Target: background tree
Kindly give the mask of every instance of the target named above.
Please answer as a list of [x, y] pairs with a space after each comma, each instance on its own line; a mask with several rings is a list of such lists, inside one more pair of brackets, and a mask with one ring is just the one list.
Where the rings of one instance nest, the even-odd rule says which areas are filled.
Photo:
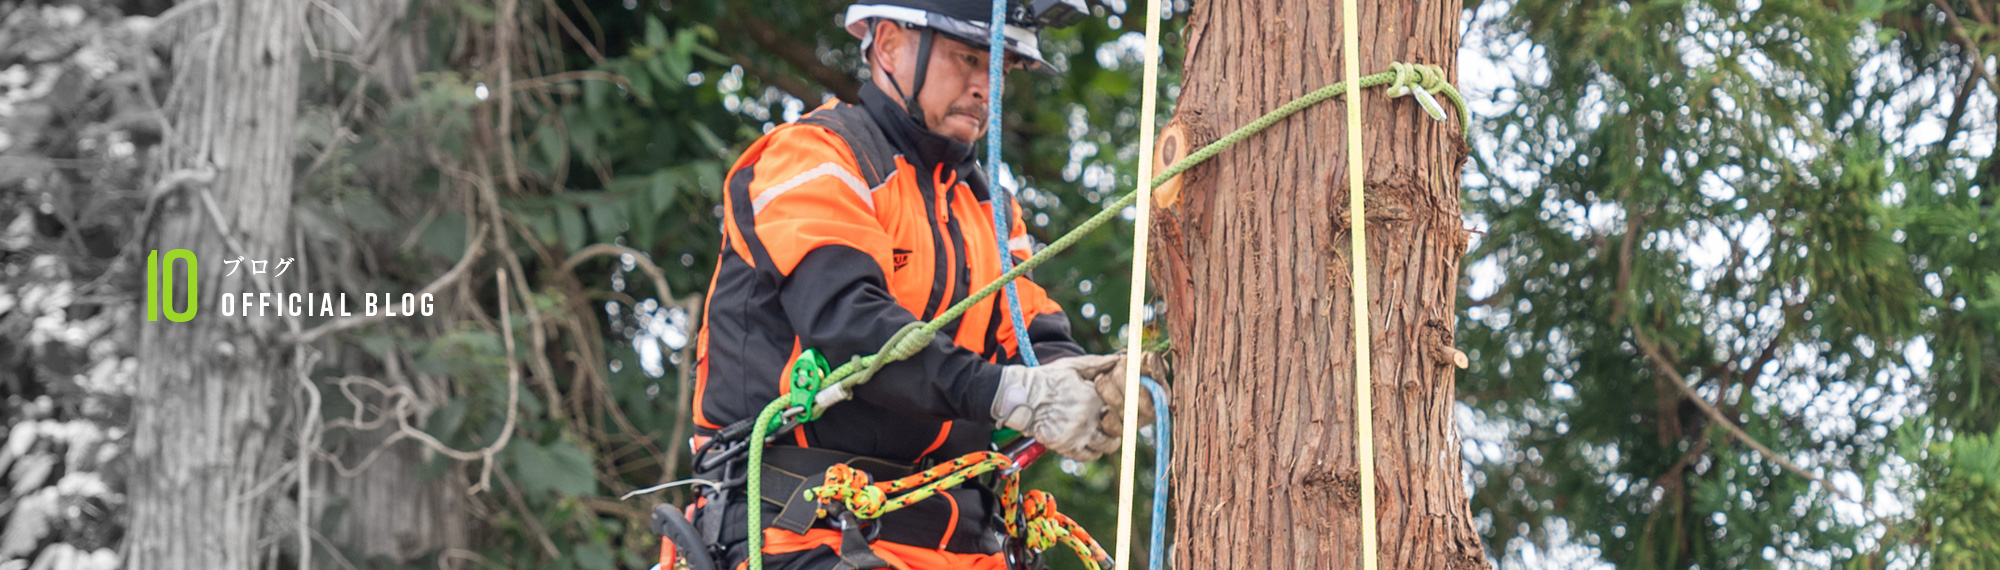
[[[1472, 253], [1465, 339], [1476, 364], [1462, 381], [1475, 512], [1505, 566], [1614, 565], [1623, 568], [1968, 567], [1951, 549], [1992, 541], [1953, 531], [1995, 513], [1958, 510], [2000, 490], [1970, 476], [1994, 451], [1980, 435], [1994, 429], [1996, 293], [2000, 271], [1987, 243], [2000, 221], [1991, 211], [1994, 92], [1982, 75], [1995, 45], [1961, 41], [1957, 22], [1993, 14], [1992, 3], [1701, 2], [1658, 4], [1524, 1], [1477, 6], [1468, 38], [1502, 72], [1472, 97], [1487, 114], [1466, 196], [1468, 216], [1481, 233]], [[1932, 490], [1964, 481], [1947, 508]]]
[[[160, 220], [150, 233], [139, 234], [143, 250], [189, 249], [209, 261], [181, 270], [198, 276], [201, 325], [165, 320], [139, 322], [137, 397], [133, 409], [133, 469], [145, 475], [131, 479], [131, 519], [124, 557], [133, 568], [248, 569], [268, 564], [263, 531], [279, 513], [264, 483], [284, 462], [274, 402], [283, 381], [295, 375], [271, 338], [277, 319], [221, 318], [223, 297], [287, 292], [271, 278], [254, 274], [253, 259], [276, 263], [291, 235], [292, 146], [299, 64], [296, 2], [218, 2], [205, 6], [189, 6], [174, 32], [173, 83], [164, 109], [167, 135], [159, 160], [159, 181], [150, 200]], [[183, 300], [164, 299], [162, 314], [173, 304], [195, 312]], [[225, 257], [243, 260], [237, 266], [224, 265]]]

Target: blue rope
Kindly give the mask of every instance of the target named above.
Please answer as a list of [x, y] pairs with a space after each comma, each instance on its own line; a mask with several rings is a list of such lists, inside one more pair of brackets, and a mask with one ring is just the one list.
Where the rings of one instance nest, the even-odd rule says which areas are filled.
[[1168, 395], [1166, 389], [1152, 378], [1142, 376], [1141, 381], [1150, 394], [1155, 406], [1155, 482], [1154, 486], [1150, 544], [1148, 566], [1149, 570], [1161, 570], [1165, 567], [1166, 555], [1166, 528], [1168, 504], [1171, 428], [1168, 407]]
[[[1013, 270], [1013, 261], [1009, 246], [1011, 222], [1006, 205], [1013, 202], [1001, 187], [1002, 97], [1004, 89], [1004, 31], [1007, 0], [994, 0], [989, 27], [989, 107], [987, 131], [987, 163], [989, 170], [989, 202], [992, 207], [1000, 265], [1003, 273]], [[1155, 479], [1149, 563], [1149, 570], [1163, 570], [1165, 563], [1167, 511], [1168, 507], [1170, 446], [1171, 441], [1167, 394], [1162, 386], [1149, 377], [1141, 377], [1142, 384], [1147, 388], [1155, 405]], [[1027, 366], [1039, 365], [1028, 336], [1015, 283], [1010, 280], [1004, 287], [1019, 354]]]
[[[1002, 99], [1005, 57], [1004, 42], [1005, 16], [1008, 0], [993, 0], [990, 25], [989, 62], [989, 109], [987, 131], [987, 163], [989, 178], [989, 202], [993, 213], [1000, 267], [1003, 274], [1013, 269], [1013, 261], [1008, 244], [1011, 232], [1011, 223], [1006, 206], [1012, 199], [1001, 187], [1001, 149]], [[1005, 286], [1005, 294], [1019, 354], [1026, 365], [1035, 367], [1039, 364], [1028, 337], [1015, 283], [1010, 280]]]

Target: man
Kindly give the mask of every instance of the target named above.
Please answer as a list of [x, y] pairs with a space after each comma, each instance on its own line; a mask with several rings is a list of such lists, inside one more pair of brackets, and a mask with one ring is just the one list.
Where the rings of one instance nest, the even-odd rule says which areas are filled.
[[[724, 240], [698, 343], [695, 420], [700, 442], [748, 424], [768, 402], [789, 391], [787, 372], [805, 350], [819, 350], [834, 366], [877, 349], [908, 322], [931, 319], [1001, 274], [992, 207], [1002, 207], [1013, 222], [1007, 246], [1018, 262], [1032, 252], [1015, 203], [991, 204], [971, 145], [985, 133], [988, 104], [987, 0], [873, 0], [849, 7], [845, 27], [862, 41], [872, 72], [857, 105], [833, 102], [760, 138], [737, 160], [726, 183]], [[1004, 568], [995, 492], [974, 482], [888, 514], [861, 531], [814, 519], [801, 494], [830, 464], [848, 462], [880, 480], [896, 478], [953, 458], [990, 449], [996, 425], [1019, 430], [1064, 456], [1088, 462], [1119, 446], [1116, 403], [1122, 403], [1122, 357], [1085, 355], [1071, 337], [1067, 317], [1039, 286], [1024, 278], [1016, 281], [1031, 347], [1043, 366], [1024, 367], [1003, 294], [978, 302], [918, 355], [886, 367], [848, 401], [779, 438], [766, 453], [763, 498], [743, 498], [743, 490], [711, 491], [695, 521], [733, 567], [748, 556], [743, 527], [750, 502], [764, 509], [766, 568], [812, 569], [837, 567]], [[1009, 67], [1048, 70], [1031, 25], [1007, 26]], [[705, 479], [731, 482], [744, 474], [740, 454], [728, 465], [696, 470]]]

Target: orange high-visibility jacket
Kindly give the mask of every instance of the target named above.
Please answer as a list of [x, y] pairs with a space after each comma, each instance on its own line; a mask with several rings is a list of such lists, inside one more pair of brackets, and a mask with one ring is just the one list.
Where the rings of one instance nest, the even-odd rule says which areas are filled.
[[[1002, 273], [987, 186], [969, 147], [927, 131], [873, 85], [865, 85], [861, 105], [830, 102], [796, 122], [777, 127], [754, 143], [735, 163], [726, 182], [722, 245], [698, 340], [694, 421], [704, 434], [756, 415], [767, 403], [788, 392], [787, 370], [803, 349], [819, 349], [835, 367], [856, 355], [872, 353], [908, 322], [931, 319]], [[977, 303], [918, 356], [890, 365], [856, 390], [855, 400], [830, 408], [821, 419], [802, 425], [786, 443], [915, 464], [990, 449], [991, 407], [1003, 364], [1021, 360], [1003, 293]], [[1039, 286], [1023, 277], [1016, 283], [1032, 347], [1042, 361], [1083, 353], [1071, 337], [1067, 317]], [[905, 510], [943, 512], [949, 526], [987, 528], [991, 493], [963, 488]], [[926, 529], [919, 538], [898, 530], [896, 513], [884, 518], [883, 540], [963, 552], [979, 551], [964, 528]], [[1008, 247], [1017, 262], [1032, 253], [1017, 204], [1008, 199], [1006, 214], [1014, 220]]]

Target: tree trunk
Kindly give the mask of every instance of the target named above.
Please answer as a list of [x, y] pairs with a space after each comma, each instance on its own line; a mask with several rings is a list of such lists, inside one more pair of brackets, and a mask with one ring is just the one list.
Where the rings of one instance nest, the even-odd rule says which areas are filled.
[[[212, 171], [212, 182], [184, 184], [157, 197], [158, 216], [144, 242], [146, 250], [190, 249], [198, 258], [199, 309], [189, 322], [149, 321], [140, 314], [139, 382], [133, 420], [132, 515], [125, 560], [129, 568], [236, 570], [271, 564], [280, 547], [293, 549], [296, 541], [270, 534], [297, 530], [273, 514], [297, 484], [275, 480], [291, 433], [277, 424], [279, 396], [295, 384], [288, 349], [275, 342], [280, 317], [248, 315], [223, 316], [222, 295], [283, 291], [274, 275], [280, 258], [289, 257], [294, 122], [298, 83], [299, 1], [217, 0], [205, 4], [187, 2], [174, 30], [173, 83], [165, 110], [172, 127], [159, 158], [159, 180]], [[184, 297], [185, 267], [176, 276], [176, 297]], [[266, 275], [253, 275], [252, 260], [264, 260]], [[247, 258], [240, 266], [223, 264], [240, 256]]]
[[[1489, 568], [1470, 514], [1453, 420], [1454, 370], [1450, 355], [1459, 264], [1468, 240], [1460, 218], [1459, 177], [1466, 150], [1455, 122], [1432, 121], [1411, 99], [1391, 100], [1378, 88], [1362, 91], [1366, 151], [1377, 513], [1360, 513], [1354, 403], [1344, 97], [1336, 97], [1245, 141], [1184, 178], [1179, 192], [1157, 201], [1159, 287], [1169, 302], [1168, 322], [1176, 357], [1177, 467], [1176, 568], [1359, 568], [1361, 516], [1377, 517], [1381, 568]], [[1162, 137], [1162, 154], [1186, 153], [1311, 90], [1343, 79], [1338, 3], [1291, 0], [1239, 0], [1197, 4], [1186, 32], [1185, 80], [1170, 130], [1187, 138], [1177, 150]], [[1454, 78], [1460, 3], [1360, 1], [1361, 75], [1387, 70], [1393, 61], [1439, 64]]]
[[[455, 470], [441, 476], [425, 476], [423, 468], [433, 457], [428, 449], [414, 440], [395, 441], [361, 472], [349, 474], [325, 467], [314, 471], [315, 496], [337, 497], [343, 508], [341, 516], [324, 524], [327, 541], [367, 557], [381, 557], [402, 564], [449, 549], [468, 547], [472, 520], [468, 481]], [[422, 32], [427, 29], [423, 10], [411, 11], [411, 0], [328, 0], [305, 11], [304, 28], [320, 51], [344, 55], [304, 61], [306, 77], [350, 68], [365, 75], [365, 88], [386, 91], [392, 100], [412, 95], [426, 55]], [[409, 377], [392, 366], [375, 376], [391, 388], [407, 388], [421, 397], [416, 420], [422, 420], [432, 408], [446, 404], [451, 397], [442, 380], [429, 382]], [[400, 182], [376, 189], [387, 195], [409, 190], [411, 172], [424, 164], [420, 153], [398, 160], [372, 161], [359, 179]], [[357, 465], [396, 431], [393, 422], [384, 428], [352, 433], [342, 460], [347, 467]], [[352, 123], [353, 117], [342, 117], [343, 128], [365, 131], [368, 125]], [[338, 97], [346, 97], [347, 88], [328, 88]], [[328, 398], [344, 400], [328, 386]], [[390, 360], [401, 359], [400, 350], [385, 357]], [[331, 262], [314, 268], [323, 271], [335, 266]], [[321, 94], [305, 93], [309, 99]]]
[[[404, 565], [448, 549], [469, 547], [473, 521], [472, 497], [466, 491], [473, 484], [458, 470], [448, 470], [441, 476], [425, 476], [423, 467], [434, 457], [412, 439], [393, 443], [366, 469], [348, 478], [328, 469], [317, 470], [315, 477], [325, 482], [314, 492], [337, 498], [345, 508], [338, 520], [328, 525], [327, 538], [335, 544], [358, 551], [362, 556], [381, 557]], [[347, 462], [351, 466], [382, 444], [388, 430], [355, 434]]]

